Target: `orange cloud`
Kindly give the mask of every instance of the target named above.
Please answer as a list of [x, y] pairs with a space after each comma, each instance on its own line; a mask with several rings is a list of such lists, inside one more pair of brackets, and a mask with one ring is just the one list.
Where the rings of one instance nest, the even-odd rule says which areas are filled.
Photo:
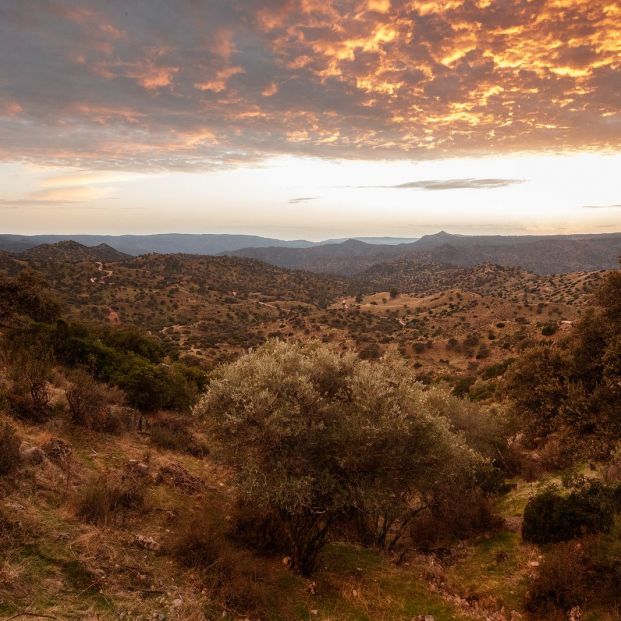
[[[282, 153], [344, 158], [425, 158], [548, 150], [621, 150], [621, 4], [608, 0], [352, 0], [229, 0], [225, 3], [185, 3], [154, 6], [146, 0], [138, 0], [123, 16], [92, 0], [68, 9], [61, 0], [42, 7], [36, 16], [18, 6], [0, 25], [0, 75], [5, 76], [0, 114], [5, 119], [0, 156], [75, 163], [94, 162], [101, 167], [182, 167], [254, 160]], [[36, 19], [46, 21], [44, 43], [37, 38]], [[46, 45], [43, 57], [36, 45]]]

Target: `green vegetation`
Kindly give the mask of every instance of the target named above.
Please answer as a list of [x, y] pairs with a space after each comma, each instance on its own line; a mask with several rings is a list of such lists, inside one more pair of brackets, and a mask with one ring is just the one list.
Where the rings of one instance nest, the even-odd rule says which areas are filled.
[[209, 436], [217, 442], [217, 455], [236, 469], [238, 485], [247, 502], [268, 509], [281, 518], [286, 531], [293, 564], [304, 574], [312, 571], [319, 553], [335, 524], [346, 519], [356, 524], [363, 541], [393, 550], [417, 514], [434, 511], [456, 497], [473, 492], [488, 465], [453, 432], [440, 412], [458, 404], [439, 390], [427, 393], [399, 359], [387, 359], [371, 364], [350, 353], [343, 355], [317, 343], [296, 345], [275, 341], [217, 371], [212, 377], [208, 393], [195, 409], [195, 414], [204, 422]]
[[533, 497], [527, 504], [524, 511], [524, 520], [522, 528], [522, 535], [525, 541], [541, 544], [562, 542], [584, 535], [610, 531], [612, 527], [615, 514], [621, 510], [621, 486], [613, 488], [607, 487], [598, 482], [591, 482], [573, 490], [565, 496], [554, 489], [548, 489]]
[[[619, 418], [621, 363], [621, 272], [538, 277], [514, 268], [427, 266], [389, 282], [389, 268], [373, 268], [384, 287], [371, 290], [351, 282], [284, 270], [241, 259], [172, 256], [122, 258], [105, 282], [92, 281], [93, 265], [80, 259], [47, 262], [45, 248], [30, 258], [6, 259], [7, 275], [0, 276], [0, 477], [0, 615], [8, 617], [24, 612], [65, 618], [68, 609], [81, 618], [238, 619], [396, 619], [552, 619], [614, 620], [621, 605], [621, 425]], [[44, 276], [27, 269], [34, 263]]]

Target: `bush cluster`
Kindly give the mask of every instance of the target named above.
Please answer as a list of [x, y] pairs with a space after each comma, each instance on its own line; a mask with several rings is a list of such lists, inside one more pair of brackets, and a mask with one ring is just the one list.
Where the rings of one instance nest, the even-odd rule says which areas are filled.
[[566, 495], [561, 494], [557, 489], [551, 488], [533, 497], [525, 506], [522, 534], [524, 540], [538, 544], [546, 544], [566, 541], [589, 534], [609, 531], [613, 524], [615, 514], [619, 508], [619, 489], [615, 487], [608, 487], [597, 481], [582, 486]]

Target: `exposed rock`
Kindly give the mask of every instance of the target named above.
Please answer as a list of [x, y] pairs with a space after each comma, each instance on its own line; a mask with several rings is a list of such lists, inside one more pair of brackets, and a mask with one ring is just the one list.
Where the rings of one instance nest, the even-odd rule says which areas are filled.
[[142, 548], [152, 551], [158, 551], [161, 549], [161, 545], [157, 541], [151, 537], [146, 536], [142, 535], [135, 535], [134, 540], [134, 544]]
[[186, 493], [191, 494], [204, 490], [205, 485], [203, 480], [190, 474], [183, 466], [175, 462], [172, 462], [161, 467], [156, 478], [157, 483], [163, 482], [173, 487], [180, 489]]

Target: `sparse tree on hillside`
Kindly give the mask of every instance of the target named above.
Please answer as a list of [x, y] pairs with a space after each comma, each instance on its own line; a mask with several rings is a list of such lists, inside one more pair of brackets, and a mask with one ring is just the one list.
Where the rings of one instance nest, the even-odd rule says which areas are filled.
[[0, 276], [0, 327], [13, 327], [21, 318], [26, 317], [34, 321], [47, 322], [55, 320], [59, 316], [60, 308], [58, 303], [49, 292], [41, 274], [30, 270], [23, 270], [16, 278]]
[[581, 445], [590, 455], [604, 456], [621, 436], [621, 418], [617, 407], [621, 395], [621, 271], [613, 271], [608, 274], [594, 297], [599, 307], [588, 312], [574, 328], [568, 338], [559, 344], [546, 347], [539, 346], [527, 350], [522, 357], [513, 364], [507, 375], [506, 385], [508, 394], [512, 399], [517, 413], [525, 423], [524, 427], [536, 444], [543, 443], [547, 434], [554, 433], [564, 439], [568, 450], [573, 452], [573, 444]]
[[268, 509], [280, 516], [288, 536], [290, 553], [296, 568], [303, 573], [311, 572], [332, 525], [348, 517], [363, 523], [374, 543], [384, 543], [390, 532], [397, 537], [416, 511], [432, 502], [436, 486], [459, 485], [466, 479], [472, 480], [483, 460], [466, 446], [461, 437], [451, 432], [448, 421], [431, 406], [425, 391], [400, 360], [363, 361], [353, 353], [339, 353], [319, 343], [295, 344], [273, 341], [220, 369], [213, 376], [209, 390], [195, 409], [213, 440], [216, 455], [235, 469], [241, 494], [249, 504]]

